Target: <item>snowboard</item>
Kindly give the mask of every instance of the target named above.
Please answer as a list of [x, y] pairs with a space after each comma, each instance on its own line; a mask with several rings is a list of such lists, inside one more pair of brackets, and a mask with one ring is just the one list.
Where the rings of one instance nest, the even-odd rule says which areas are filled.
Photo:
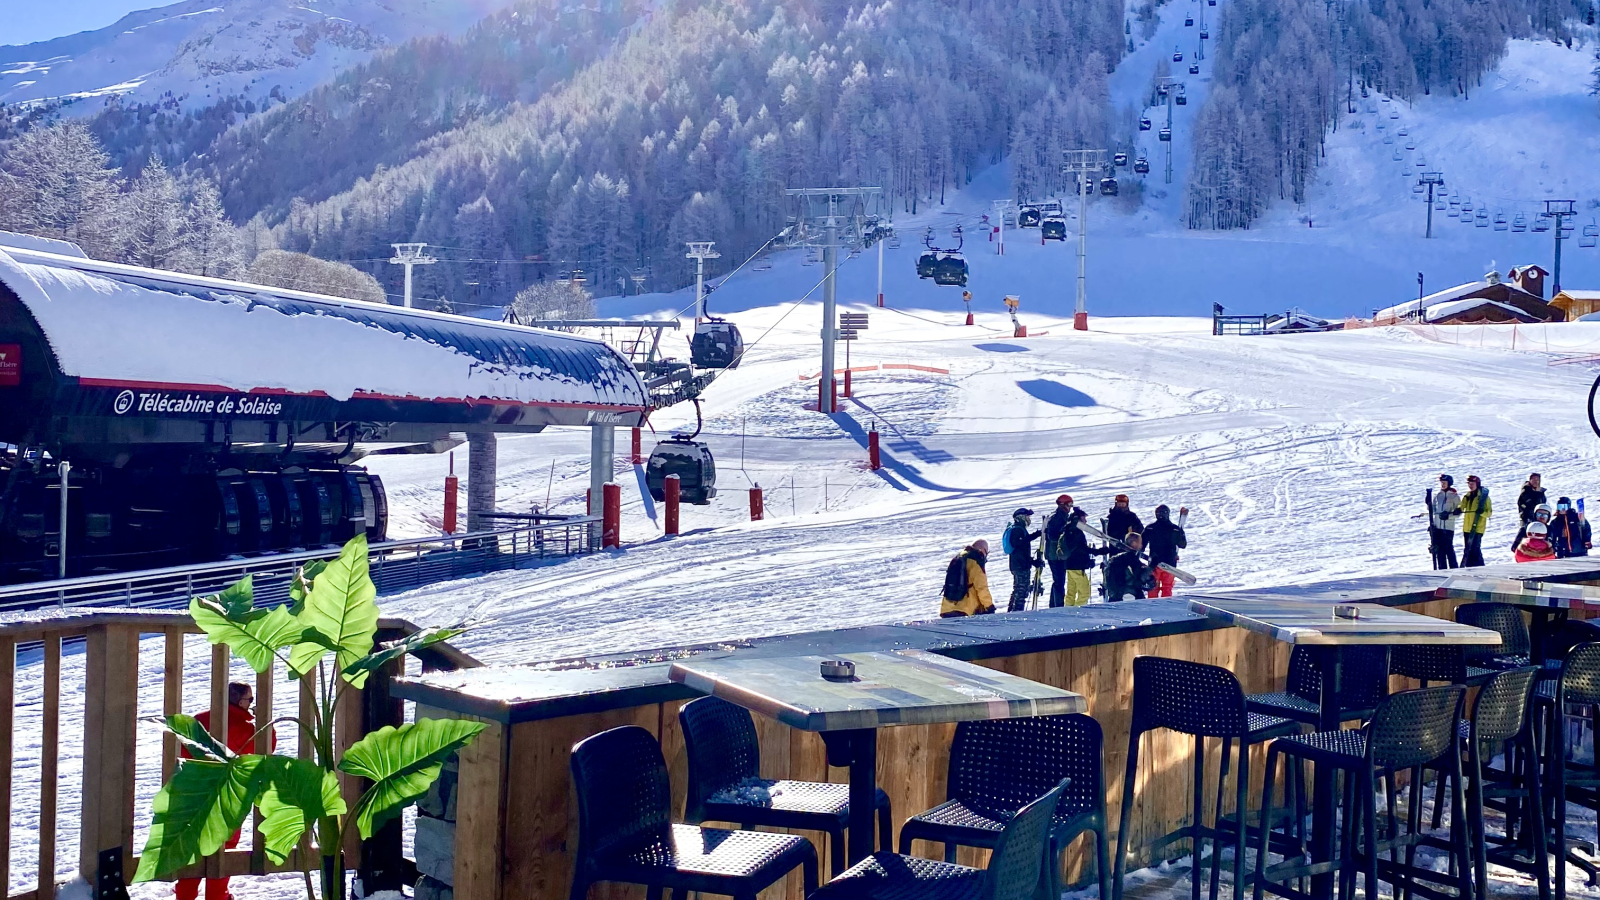
[[[1118, 547], [1127, 548], [1123, 542], [1112, 539], [1101, 530], [1089, 525], [1084, 521], [1080, 521], [1075, 524], [1082, 532], [1091, 537]], [[1197, 578], [1182, 570], [1164, 563], [1156, 564], [1157, 569], [1168, 573], [1187, 586], [1197, 585]]]

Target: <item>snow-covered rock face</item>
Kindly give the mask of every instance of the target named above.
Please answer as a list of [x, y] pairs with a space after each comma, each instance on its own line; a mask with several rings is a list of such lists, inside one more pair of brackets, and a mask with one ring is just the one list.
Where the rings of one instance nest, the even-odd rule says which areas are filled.
[[510, 0], [185, 0], [177, 4], [132, 13], [106, 28], [27, 45], [0, 47], [0, 103], [17, 103], [72, 97], [90, 101], [78, 105], [87, 112], [99, 108], [99, 97], [119, 95], [143, 102], [167, 93], [186, 97], [186, 106], [204, 106], [226, 96], [243, 95], [259, 102], [275, 92], [285, 98], [295, 96], [392, 44], [427, 34], [458, 34], [490, 12], [510, 4]]

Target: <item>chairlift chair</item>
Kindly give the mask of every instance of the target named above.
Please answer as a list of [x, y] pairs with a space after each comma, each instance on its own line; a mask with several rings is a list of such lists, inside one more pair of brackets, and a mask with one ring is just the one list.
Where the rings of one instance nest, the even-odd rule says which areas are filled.
[[1498, 212], [1494, 215], [1493, 222], [1494, 231], [1506, 231], [1509, 227], [1509, 222], [1507, 216], [1502, 212]]
[[941, 255], [936, 265], [933, 280], [936, 285], [947, 286], [966, 286], [968, 275], [968, 267], [962, 255], [958, 253], [946, 253]]
[[1198, 75], [1200, 71], [1199, 63], [1192, 63], [1189, 68], [1189, 73], [1192, 75]]
[[713, 456], [707, 444], [692, 439], [692, 435], [676, 434], [669, 439], [659, 442], [651, 453], [646, 466], [646, 487], [655, 501], [665, 501], [665, 478], [669, 475], [677, 475], [679, 479], [680, 499], [684, 502], [695, 505], [707, 505], [716, 494], [716, 470]]
[[1200, 40], [1209, 40], [1209, 33], [1208, 29], [1203, 29], [1200, 33]]
[[1580, 247], [1587, 248], [1595, 248], [1600, 241], [1600, 225], [1597, 225], [1595, 219], [1591, 217], [1591, 222], [1583, 227], [1580, 239]]
[[1135, 160], [1133, 167], [1134, 172], [1140, 174], [1148, 174], [1150, 170], [1148, 159], [1142, 156]]
[[1562, 239], [1568, 239], [1575, 232], [1575, 224], [1568, 221], [1563, 221], [1560, 226]]
[[1511, 223], [1511, 230], [1520, 233], [1526, 232], [1528, 227], [1524, 214], [1518, 212]]
[[1113, 164], [1118, 167], [1126, 168], [1128, 166], [1129, 160], [1128, 154], [1124, 152], [1118, 152], [1113, 155]]
[[1163, 126], [1158, 133], [1159, 140], [1165, 142], [1171, 142], [1171, 130], [1169, 127]]
[[1192, 15], [1186, 15], [1185, 22], [1185, 27], [1191, 27], [1195, 24]]
[[1486, 209], [1480, 208], [1476, 211], [1475, 222], [1476, 227], [1488, 227], [1490, 224], [1490, 218]]
[[720, 318], [709, 318], [696, 325], [694, 335], [691, 341], [691, 363], [695, 368], [710, 369], [727, 369], [737, 367], [742, 356], [744, 346], [741, 335], [736, 325]]
[[1397, 133], [1402, 137], [1406, 137], [1409, 133], [1407, 128], [1401, 128]]
[[1442, 199], [1436, 199], [1434, 205], [1434, 211], [1445, 211], [1447, 208], [1445, 201]]
[[1412, 190], [1413, 194], [1420, 195], [1424, 193], [1424, 186], [1420, 183], [1413, 183]]
[[1048, 240], [1066, 241], [1066, 224], [1064, 220], [1058, 217], [1051, 217], [1041, 222], [1041, 239]]
[[1139, 123], [1139, 131], [1149, 131], [1152, 127], [1151, 119], [1147, 116], [1141, 116]]
[[1531, 230], [1536, 233], [1544, 233], [1549, 231], [1551, 227], [1548, 219], [1540, 215], [1534, 221]]
[[1405, 149], [1409, 151], [1413, 151], [1416, 149], [1416, 145], [1414, 141], [1407, 140], [1405, 145]]
[[1398, 110], [1399, 109], [1391, 108], [1389, 116], [1390, 120], [1396, 120], [1400, 118]]
[[1030, 205], [1025, 205], [1018, 211], [1017, 222], [1019, 228], [1038, 227], [1042, 217], [1040, 209], [1036, 206]]
[[1111, 176], [1100, 179], [1100, 193], [1105, 196], [1117, 196], [1119, 186], [1116, 178]]
[[1393, 144], [1395, 140], [1394, 136], [1386, 134], [1381, 141], [1386, 145]]

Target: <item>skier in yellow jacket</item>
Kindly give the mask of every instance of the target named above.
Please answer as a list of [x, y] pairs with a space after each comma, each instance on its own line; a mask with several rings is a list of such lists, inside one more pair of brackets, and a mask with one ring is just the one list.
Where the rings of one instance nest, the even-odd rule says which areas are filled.
[[[956, 617], [994, 613], [995, 609], [988, 585], [985, 569], [989, 548], [986, 540], [980, 539], [971, 544], [953, 559], [947, 570], [940, 614], [941, 618]], [[957, 586], [965, 587], [958, 595], [955, 590]], [[963, 564], [959, 568], [954, 564], [958, 561]], [[952, 601], [951, 596], [960, 596]]]
[[1493, 509], [1488, 489], [1482, 486], [1478, 476], [1472, 475], [1467, 478], [1467, 492], [1460, 496], [1458, 510], [1463, 537], [1464, 551], [1461, 561], [1462, 568], [1485, 565], [1481, 548], [1483, 537]]

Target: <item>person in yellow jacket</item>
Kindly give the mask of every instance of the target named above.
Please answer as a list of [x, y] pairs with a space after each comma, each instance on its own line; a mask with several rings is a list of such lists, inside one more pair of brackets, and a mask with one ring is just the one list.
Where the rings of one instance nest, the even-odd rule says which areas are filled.
[[1493, 509], [1488, 489], [1482, 486], [1478, 476], [1472, 475], [1467, 478], [1467, 491], [1460, 496], [1458, 508], [1463, 536], [1464, 550], [1461, 562], [1461, 567], [1485, 566], [1481, 548], [1482, 540]]
[[[995, 609], [988, 585], [985, 569], [989, 547], [985, 540], [979, 539], [967, 547], [955, 558], [947, 571], [945, 591], [941, 605], [940, 618], [959, 617], [995, 613]], [[958, 600], [949, 599], [954, 595], [953, 579], [960, 574], [964, 574], [965, 588]], [[964, 573], [953, 565], [958, 561], [963, 562]]]

